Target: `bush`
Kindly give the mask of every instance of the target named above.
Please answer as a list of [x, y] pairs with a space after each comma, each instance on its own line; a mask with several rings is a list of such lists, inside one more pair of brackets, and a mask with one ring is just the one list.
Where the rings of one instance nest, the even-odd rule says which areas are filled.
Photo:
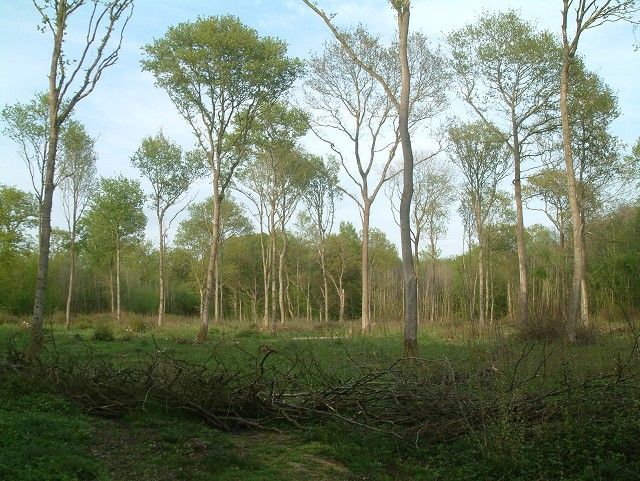
[[97, 341], [103, 341], [107, 342], [112, 341], [115, 339], [114, 333], [112, 327], [108, 325], [100, 325], [95, 328], [92, 336], [92, 340]]
[[128, 322], [128, 326], [129, 330], [135, 333], [143, 333], [149, 330], [149, 324], [145, 318], [140, 316], [135, 316]]

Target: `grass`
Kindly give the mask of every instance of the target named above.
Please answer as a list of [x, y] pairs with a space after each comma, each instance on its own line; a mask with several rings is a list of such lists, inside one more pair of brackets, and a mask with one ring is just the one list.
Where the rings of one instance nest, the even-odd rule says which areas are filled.
[[[630, 349], [634, 339], [622, 333], [600, 336], [593, 344], [569, 346], [558, 343], [529, 343], [495, 331], [472, 339], [464, 329], [453, 326], [429, 326], [421, 330], [420, 355], [434, 372], [447, 369], [483, 409], [459, 436], [413, 444], [327, 415], [302, 426], [278, 425], [278, 430], [247, 430], [228, 433], [218, 431], [183, 413], [167, 411], [152, 403], [113, 420], [88, 415], [68, 397], [22, 372], [0, 368], [0, 479], [17, 480], [330, 480], [468, 480], [501, 479], [636, 480], [640, 471], [640, 388], [635, 376], [624, 382], [614, 382], [615, 376], [630, 377], [639, 372], [637, 354]], [[230, 369], [252, 370], [268, 350], [276, 352], [267, 359], [280, 372], [295, 372], [301, 360], [336, 379], [351, 379], [368, 370], [385, 367], [402, 355], [399, 329], [382, 325], [370, 336], [347, 336], [348, 326], [333, 326], [309, 330], [293, 325], [273, 336], [246, 325], [213, 326], [208, 342], [194, 345], [197, 324], [175, 321], [156, 329], [151, 318], [116, 326], [101, 316], [79, 320], [69, 332], [57, 324], [48, 325], [48, 348], [44, 361], [62, 353], [79, 361], [98, 358], [123, 367], [141, 363], [159, 353], [197, 363], [221, 363]], [[0, 325], [0, 348], [3, 358], [11, 345], [19, 350], [28, 342], [28, 330], [18, 319]], [[531, 412], [519, 412], [514, 405], [518, 399], [530, 399], [544, 393], [552, 393]], [[464, 397], [456, 409], [464, 416], [469, 400]]]

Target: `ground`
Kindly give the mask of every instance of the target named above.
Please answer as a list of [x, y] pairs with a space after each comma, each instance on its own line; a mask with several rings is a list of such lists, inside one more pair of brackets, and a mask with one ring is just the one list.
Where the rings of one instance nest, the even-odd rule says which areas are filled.
[[[23, 368], [17, 358], [28, 337], [28, 328], [12, 321], [0, 326], [0, 479], [15, 480], [389, 480], [520, 479], [633, 480], [640, 471], [640, 391], [636, 376], [639, 360], [634, 337], [624, 332], [597, 335], [584, 345], [569, 346], [559, 342], [526, 341], [513, 334], [495, 331], [475, 335], [458, 326], [425, 326], [420, 337], [420, 356], [426, 377], [446, 372], [414, 386], [428, 397], [433, 389], [438, 394], [415, 407], [427, 412], [416, 413], [416, 419], [434, 420], [430, 430], [410, 439], [398, 439], [389, 432], [417, 433], [400, 418], [389, 430], [377, 429], [385, 423], [359, 423], [358, 412], [320, 413], [301, 422], [281, 420], [261, 422], [262, 427], [234, 426], [225, 433], [191, 412], [172, 408], [170, 401], [131, 403], [126, 410], [108, 409], [95, 412], [95, 402], [82, 399], [81, 388], [51, 377], [45, 382], [32, 376], [66, 375], [52, 367], [72, 358], [75, 368], [106, 362], [116, 370], [136, 370], [151, 358], [163, 356], [197, 365], [211, 363], [224, 366], [225, 372], [251, 372], [269, 367], [274, 382], [283, 382], [278, 373], [308, 374], [306, 387], [362, 379], [369, 373], [384, 370], [402, 356], [400, 330], [396, 327], [380, 328], [370, 336], [346, 338], [346, 326], [316, 326], [312, 329], [284, 329], [276, 335], [266, 334], [248, 325], [216, 327], [205, 344], [193, 345], [197, 325], [176, 323], [154, 330], [142, 318], [117, 327], [101, 318], [83, 318], [69, 332], [57, 324], [49, 325], [49, 345], [38, 370]], [[362, 409], [378, 409], [373, 402]], [[401, 402], [417, 402], [409, 396]]]

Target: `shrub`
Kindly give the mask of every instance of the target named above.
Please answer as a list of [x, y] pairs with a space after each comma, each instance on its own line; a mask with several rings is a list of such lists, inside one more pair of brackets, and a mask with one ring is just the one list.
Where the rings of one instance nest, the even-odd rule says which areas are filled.
[[97, 341], [103, 341], [107, 342], [109, 341], [113, 341], [115, 338], [113, 330], [111, 326], [104, 324], [95, 328], [92, 336], [92, 340]]
[[143, 333], [149, 330], [149, 324], [145, 318], [140, 316], [135, 316], [128, 322], [128, 326], [131, 331], [137, 333]]

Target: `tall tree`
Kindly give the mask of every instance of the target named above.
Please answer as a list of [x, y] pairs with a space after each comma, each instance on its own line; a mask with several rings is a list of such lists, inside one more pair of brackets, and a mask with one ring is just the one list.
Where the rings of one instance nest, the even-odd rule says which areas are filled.
[[[20, 156], [23, 160], [28, 170], [33, 190], [39, 205], [39, 211], [42, 209], [46, 176], [46, 164], [49, 136], [49, 116], [48, 95], [44, 93], [38, 93], [27, 103], [18, 102], [12, 105], [5, 106], [2, 111], [2, 117], [4, 124], [3, 133], [18, 145]], [[53, 184], [58, 185], [64, 175], [57, 171]]]
[[70, 326], [75, 274], [77, 230], [78, 224], [89, 202], [94, 190], [96, 181], [96, 163], [97, 155], [94, 148], [95, 140], [90, 137], [83, 125], [76, 121], [70, 120], [62, 136], [62, 164], [60, 170], [63, 179], [61, 185], [63, 205], [69, 233], [69, 276], [67, 298], [65, 312], [65, 325], [68, 330]]
[[[386, 74], [389, 70], [383, 71], [377, 70], [376, 65], [369, 62], [351, 43], [349, 36], [339, 31], [333, 24], [329, 16], [310, 0], [302, 1], [321, 17], [353, 63], [370, 75], [383, 89], [389, 102], [395, 110], [398, 122], [396, 139], [400, 142], [403, 155], [403, 188], [400, 207], [401, 243], [404, 285], [404, 316], [405, 320], [404, 345], [407, 353], [413, 355], [417, 353], [417, 280], [411, 245], [410, 210], [413, 191], [413, 167], [414, 163], [411, 140], [411, 128], [417, 121], [431, 118], [446, 105], [445, 88], [447, 81], [444, 65], [438, 54], [430, 51], [422, 35], [409, 38], [410, 0], [390, 0], [390, 4], [396, 13], [398, 28], [398, 41], [393, 50], [395, 54], [393, 65], [395, 72], [394, 81], [390, 82]], [[413, 49], [414, 56], [410, 47], [414, 45], [418, 48]], [[365, 53], [373, 53], [369, 47]]]
[[[571, 71], [575, 63], [580, 38], [585, 31], [611, 22], [632, 19], [640, 8], [635, 0], [577, 0], [562, 0], [562, 22], [561, 26], [562, 40], [562, 67], [560, 77], [560, 112], [562, 131], [562, 144], [563, 148], [573, 232], [573, 276], [571, 300], [567, 322], [567, 336], [570, 341], [575, 341], [578, 327], [578, 318], [581, 308], [581, 296], [586, 267], [585, 262], [583, 229], [574, 164], [574, 158], [570, 112], [570, 95]], [[570, 17], [574, 18], [573, 27], [569, 26]]]
[[[308, 104], [314, 111], [312, 122], [314, 132], [329, 145], [340, 161], [343, 169], [355, 187], [356, 193], [345, 187], [342, 191], [358, 205], [362, 222], [361, 256], [362, 294], [361, 298], [362, 332], [368, 332], [371, 325], [371, 292], [369, 242], [371, 208], [383, 186], [390, 179], [390, 168], [400, 140], [394, 117], [393, 105], [380, 85], [365, 68], [353, 62], [350, 56], [338, 41], [327, 45], [321, 56], [312, 56], [307, 81]], [[361, 28], [347, 34], [343, 34], [354, 53], [377, 72], [383, 72], [386, 77], [390, 76], [390, 59], [374, 37]], [[344, 148], [338, 139], [347, 141]]]
[[[310, 161], [299, 145], [299, 138], [305, 134], [308, 128], [308, 118], [306, 113], [283, 102], [276, 102], [265, 106], [259, 110], [250, 139], [252, 147], [252, 157], [241, 175], [243, 184], [259, 197], [253, 201], [258, 207], [259, 218], [261, 213], [267, 217], [266, 221], [269, 232], [270, 245], [267, 253], [263, 252], [264, 273], [265, 311], [264, 323], [266, 327], [270, 318], [272, 330], [276, 328], [276, 315], [279, 310], [281, 324], [285, 321], [286, 313], [284, 302], [285, 294], [285, 260], [288, 248], [286, 228], [308, 184], [311, 173]], [[280, 248], [278, 253], [277, 238], [278, 231], [280, 235]], [[267, 287], [270, 282], [271, 288], [271, 297], [269, 303], [269, 291]], [[279, 301], [276, 306], [276, 295]]]
[[486, 229], [487, 221], [492, 212], [492, 208], [499, 196], [498, 184], [508, 174], [510, 153], [504, 142], [504, 138], [494, 126], [488, 125], [483, 121], [474, 123], [454, 125], [449, 128], [449, 150], [451, 160], [459, 169], [464, 179], [463, 189], [464, 193], [463, 199], [469, 203], [467, 207], [473, 219], [476, 234], [478, 241], [478, 265], [479, 293], [478, 320], [481, 327], [485, 324], [486, 302]]
[[[143, 238], [146, 221], [143, 208], [145, 198], [138, 181], [128, 179], [121, 176], [116, 178], [101, 178], [97, 192], [91, 203], [85, 219], [89, 241], [95, 250], [108, 254], [115, 263], [115, 318], [118, 323], [121, 319], [121, 260], [123, 247], [129, 243], [138, 242]], [[111, 287], [113, 293], [113, 283]]]
[[532, 210], [541, 210], [558, 231], [559, 239], [559, 246], [561, 250], [565, 249], [567, 229], [569, 225], [568, 218], [568, 213], [569, 209], [565, 171], [546, 166], [527, 179], [527, 184], [523, 189], [523, 197], [526, 199], [536, 199], [542, 203], [541, 207], [526, 206]]
[[[426, 285], [429, 296], [430, 320], [434, 322], [435, 314], [436, 292], [435, 288], [436, 274], [436, 262], [439, 255], [438, 242], [447, 230], [447, 223], [450, 212], [450, 207], [454, 201], [454, 188], [452, 172], [448, 165], [429, 156], [430, 161], [423, 161], [416, 164], [414, 171], [414, 178], [415, 182], [411, 213], [412, 239], [415, 263], [417, 267], [418, 285], [418, 294], [420, 294], [420, 242], [425, 234], [428, 242], [427, 251], [430, 267]], [[401, 184], [398, 177], [394, 177], [390, 185], [389, 196], [394, 210], [401, 193]]]
[[37, 225], [37, 202], [33, 195], [15, 188], [0, 184], [0, 256], [9, 253], [17, 252], [26, 249], [30, 245], [29, 236], [27, 230]]
[[[199, 312], [204, 308], [204, 293], [213, 227], [211, 216], [213, 200], [209, 198], [203, 201], [190, 204], [187, 209], [188, 217], [181, 221], [176, 235], [175, 244], [189, 253], [190, 261], [190, 273], [193, 277], [197, 286], [200, 300]], [[227, 197], [221, 207], [220, 218], [219, 249], [223, 251], [225, 242], [229, 237], [246, 235], [252, 232], [251, 222], [245, 215], [241, 206], [232, 197]], [[218, 302], [214, 302], [214, 313], [217, 313], [216, 308]], [[214, 300], [218, 299], [217, 288]]]
[[184, 153], [178, 145], [166, 138], [161, 131], [153, 137], [144, 138], [140, 146], [131, 159], [132, 165], [140, 170], [141, 174], [151, 183], [152, 189], [150, 200], [154, 209], [159, 229], [159, 300], [157, 324], [162, 325], [165, 312], [166, 296], [166, 270], [165, 265], [167, 233], [176, 215], [182, 210], [177, 210], [172, 217], [167, 220], [167, 213], [180, 202], [194, 180], [202, 174], [202, 160], [197, 153]]
[[338, 180], [339, 164], [335, 158], [331, 158], [325, 163], [321, 157], [313, 157], [312, 161], [310, 182], [303, 194], [306, 211], [302, 213], [300, 220], [302, 227], [308, 234], [317, 251], [323, 279], [322, 292], [324, 303], [323, 315], [326, 324], [329, 318], [329, 273], [327, 268], [326, 253], [327, 238], [331, 231], [334, 223], [336, 201], [340, 199], [342, 193], [338, 188]]
[[[117, 62], [124, 30], [132, 14], [133, 0], [34, 0], [34, 4], [42, 19], [42, 29], [51, 33], [53, 42], [49, 73], [48, 104], [48, 131], [47, 152], [45, 160], [45, 174], [40, 223], [38, 272], [36, 282], [30, 349], [31, 355], [37, 356], [42, 348], [43, 338], [43, 321], [49, 261], [52, 204], [56, 172], [56, 158], [60, 130], [80, 100], [86, 97], [93, 91], [106, 69]], [[65, 49], [65, 41], [71, 21], [85, 22], [83, 40], [79, 46], [75, 56]]]
[[206, 340], [208, 332], [210, 299], [213, 288], [218, 250], [221, 204], [237, 168], [243, 157], [242, 152], [258, 108], [263, 104], [274, 101], [291, 86], [301, 69], [301, 62], [286, 57], [286, 44], [276, 39], [268, 37], [260, 38], [256, 31], [245, 26], [237, 18], [226, 16], [204, 18], [169, 28], [165, 36], [144, 47], [145, 56], [142, 62], [143, 69], [153, 74], [157, 85], [165, 89], [180, 113], [192, 128], [199, 146], [205, 153], [210, 170], [213, 193], [213, 228], [200, 328], [198, 341]]
[[515, 12], [484, 14], [479, 20], [451, 34], [449, 38], [453, 56], [453, 67], [460, 96], [483, 121], [499, 129], [512, 155], [514, 172], [513, 181], [517, 216], [516, 231], [518, 251], [519, 281], [518, 302], [520, 324], [526, 325], [528, 318], [528, 294], [521, 175], [521, 165], [529, 157], [536, 154], [535, 146], [538, 137], [554, 128], [556, 124], [556, 114], [557, 80], [560, 67], [560, 50], [552, 34], [548, 32], [536, 32], [533, 25], [523, 20]]

